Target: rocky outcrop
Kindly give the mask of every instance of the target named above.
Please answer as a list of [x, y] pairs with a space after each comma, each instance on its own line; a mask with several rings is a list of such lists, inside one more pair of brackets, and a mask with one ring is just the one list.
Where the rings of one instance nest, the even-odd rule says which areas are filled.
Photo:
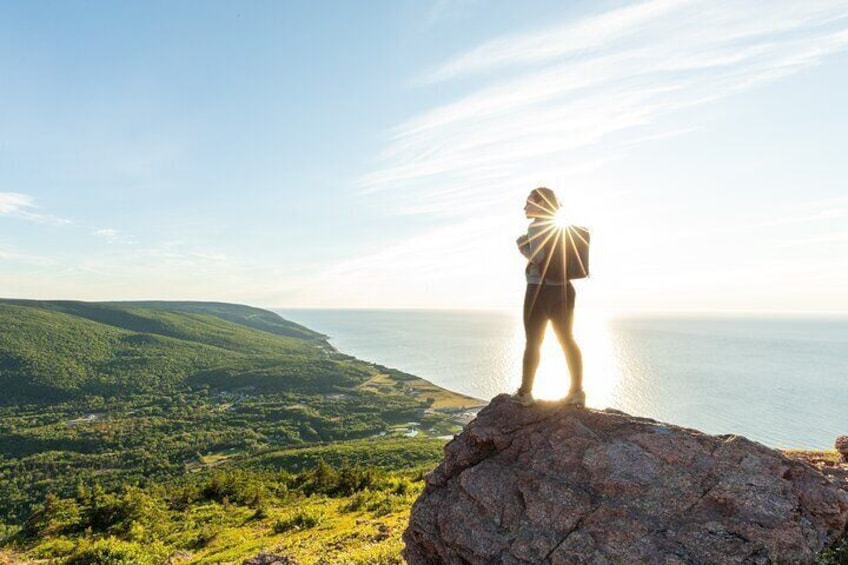
[[428, 476], [425, 490], [414, 505], [406, 533], [404, 555], [410, 565], [507, 563], [511, 564], [710, 564], [807, 563], [844, 533], [848, 519], [848, 496], [812, 467], [740, 436], [713, 436], [612, 410], [598, 411], [566, 407], [556, 402], [543, 402], [526, 409], [502, 395], [494, 399], [463, 432], [446, 446], [444, 461]]
[[848, 436], [839, 436], [835, 442], [835, 448], [839, 453], [841, 457], [842, 462], [848, 462]]

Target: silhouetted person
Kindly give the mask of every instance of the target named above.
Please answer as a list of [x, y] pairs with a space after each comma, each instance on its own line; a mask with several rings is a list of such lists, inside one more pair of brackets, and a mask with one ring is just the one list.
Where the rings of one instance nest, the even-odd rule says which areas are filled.
[[526, 217], [531, 220], [527, 233], [518, 238], [517, 243], [520, 251], [528, 260], [526, 271], [527, 286], [524, 300], [523, 315], [526, 339], [523, 361], [522, 385], [511, 397], [525, 406], [533, 404], [532, 388], [540, 359], [540, 352], [548, 320], [550, 320], [565, 356], [571, 379], [570, 391], [564, 400], [566, 404], [584, 406], [585, 394], [582, 388], [582, 355], [572, 333], [575, 298], [575, 291], [566, 273], [566, 236], [563, 230], [568, 229], [559, 223], [557, 214], [562, 206], [551, 188], [540, 187], [531, 191], [524, 208]]

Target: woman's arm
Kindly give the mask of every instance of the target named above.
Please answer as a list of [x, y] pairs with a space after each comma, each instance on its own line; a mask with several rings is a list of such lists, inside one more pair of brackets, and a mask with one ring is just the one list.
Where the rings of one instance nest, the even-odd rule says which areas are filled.
[[518, 238], [517, 243], [522, 254], [531, 262], [538, 265], [544, 264], [545, 258], [545, 254], [542, 252], [546, 242], [550, 238], [545, 234], [548, 231], [534, 223], [529, 226], [527, 234]]
[[531, 255], [531, 251], [529, 239], [527, 234], [523, 234], [517, 238], [516, 243], [520, 252], [527, 258], [530, 259]]

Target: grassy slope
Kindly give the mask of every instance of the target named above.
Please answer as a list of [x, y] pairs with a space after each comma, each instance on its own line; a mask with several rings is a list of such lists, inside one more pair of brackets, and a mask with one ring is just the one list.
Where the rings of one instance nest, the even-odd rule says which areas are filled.
[[[128, 482], [160, 481], [206, 467], [239, 462], [260, 453], [257, 460], [281, 463], [299, 457], [289, 450], [384, 435], [388, 445], [412, 431], [405, 423], [415, 419], [422, 437], [437, 437], [459, 429], [453, 413], [480, 402], [443, 390], [423, 380], [338, 353], [318, 334], [266, 311], [243, 306], [198, 302], [90, 303], [59, 301], [0, 300], [0, 441], [0, 481], [9, 488], [0, 490], [0, 523], [20, 523], [48, 490], [66, 496], [79, 484], [98, 482], [111, 489]], [[353, 460], [355, 451], [368, 451], [375, 441], [340, 448]], [[410, 458], [414, 464], [433, 455], [434, 448], [419, 444], [425, 455]]]
[[[295, 558], [300, 565], [344, 564], [351, 565], [401, 564], [401, 535], [406, 526], [411, 505], [423, 486], [420, 471], [382, 472], [366, 487], [342, 495], [311, 491], [310, 484], [315, 475], [308, 471], [296, 476], [249, 471], [229, 477], [220, 473], [199, 479], [189, 478], [180, 485], [142, 491], [130, 489], [111, 499], [111, 511], [95, 513], [101, 523], [92, 529], [91, 507], [66, 498], [60, 503], [64, 508], [39, 521], [39, 534], [33, 539], [20, 538], [14, 549], [32, 559], [78, 559], [71, 562], [145, 565], [164, 562], [201, 564], [226, 563], [236, 564], [260, 552], [269, 551]], [[263, 489], [262, 502], [256, 503], [242, 493], [258, 485]], [[208, 493], [212, 484], [219, 484], [224, 495]], [[201, 494], [187, 503], [182, 501], [188, 491]], [[108, 559], [93, 559], [96, 554], [108, 555]], [[68, 503], [75, 508], [74, 512], [68, 512]]]

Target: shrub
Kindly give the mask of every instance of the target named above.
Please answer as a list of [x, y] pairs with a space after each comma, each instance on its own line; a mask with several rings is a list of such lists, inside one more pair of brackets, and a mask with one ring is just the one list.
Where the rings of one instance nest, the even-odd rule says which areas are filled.
[[134, 542], [124, 542], [113, 537], [91, 542], [84, 540], [75, 554], [65, 561], [65, 565], [158, 565], [164, 562], [167, 557], [167, 550], [159, 543], [142, 545]]
[[384, 516], [400, 510], [404, 507], [403, 501], [398, 497], [385, 493], [375, 504], [369, 505], [368, 509], [374, 512], [374, 516]]
[[358, 493], [350, 497], [347, 502], [340, 508], [342, 512], [352, 512], [364, 510], [374, 513], [375, 516], [384, 516], [398, 511], [408, 506], [409, 502], [407, 497], [396, 495], [386, 492], [372, 492], [367, 490]]
[[96, 485], [91, 491], [81, 490], [78, 494], [82, 517], [81, 526], [88, 531], [112, 534], [141, 541], [147, 534], [155, 539], [156, 533], [167, 527], [167, 514], [164, 500], [157, 495], [153, 495], [138, 487], [125, 485], [120, 493], [107, 493], [100, 485]]
[[408, 494], [412, 489], [413, 491], [413, 486], [410, 480], [402, 477], [398, 479], [397, 485], [395, 487], [392, 492], [398, 495], [404, 495]]
[[71, 499], [60, 498], [48, 492], [41, 507], [32, 514], [24, 525], [23, 531], [26, 536], [33, 538], [58, 534], [71, 531], [80, 526], [80, 509], [75, 500]]
[[62, 537], [57, 538], [51, 538], [45, 540], [35, 546], [30, 556], [39, 559], [47, 559], [67, 556], [73, 553], [76, 548], [76, 543], [69, 539]]
[[195, 539], [190, 547], [193, 549], [200, 549], [206, 546], [214, 540], [222, 532], [223, 528], [219, 525], [206, 525], [197, 534]]
[[354, 512], [362, 510], [368, 507], [374, 499], [374, 493], [368, 490], [363, 490], [349, 497], [348, 501], [339, 508], [343, 512]]
[[374, 487], [377, 481], [378, 473], [374, 468], [357, 465], [350, 465], [346, 459], [337, 469], [321, 459], [320, 459], [313, 468], [298, 475], [292, 482], [306, 494], [324, 494], [330, 496], [349, 496], [370, 487]]
[[308, 529], [317, 526], [323, 520], [323, 516], [317, 513], [300, 510], [276, 520], [273, 526], [273, 531], [278, 534], [287, 532], [293, 530], [299, 530]]
[[255, 508], [254, 512], [251, 517], [251, 520], [262, 520], [268, 517], [268, 506], [264, 504], [256, 507]]
[[815, 565], [848, 565], [848, 534], [820, 555], [815, 562]]
[[[255, 508], [262, 505], [266, 496], [266, 489], [262, 477], [243, 470], [235, 469], [215, 472], [199, 489], [199, 495], [201, 499], [216, 501], [225, 505], [234, 504], [248, 506]], [[193, 494], [191, 490], [186, 490], [187, 495]]]

